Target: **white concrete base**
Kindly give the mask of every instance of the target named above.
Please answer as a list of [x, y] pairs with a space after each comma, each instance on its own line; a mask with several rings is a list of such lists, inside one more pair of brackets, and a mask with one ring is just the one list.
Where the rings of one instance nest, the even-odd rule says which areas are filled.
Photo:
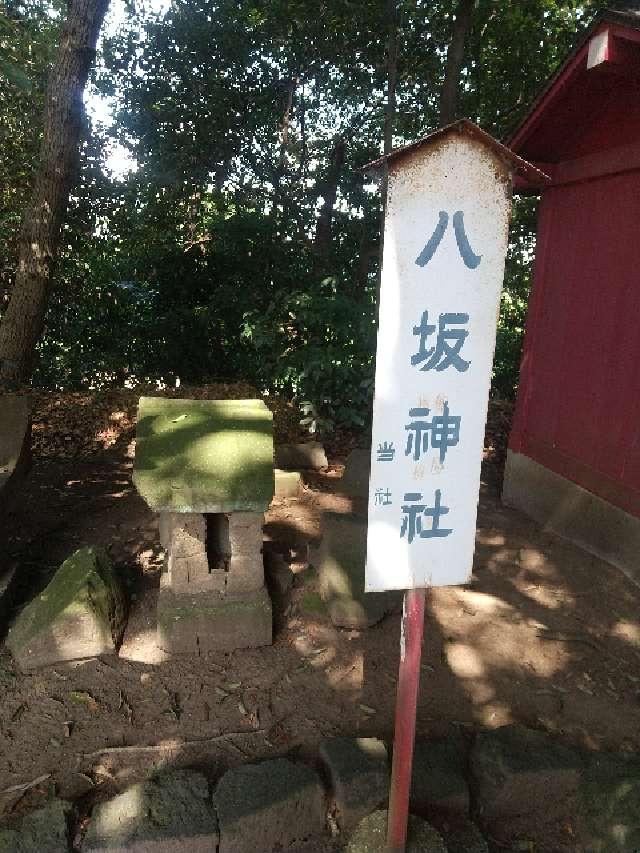
[[545, 530], [552, 531], [621, 569], [632, 580], [640, 586], [640, 520], [552, 471], [524, 455], [508, 450], [502, 498], [504, 504], [522, 511], [542, 525]]

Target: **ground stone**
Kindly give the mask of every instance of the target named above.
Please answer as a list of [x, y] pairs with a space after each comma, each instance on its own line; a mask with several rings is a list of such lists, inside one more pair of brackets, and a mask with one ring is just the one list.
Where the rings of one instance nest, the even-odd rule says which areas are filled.
[[368, 499], [368, 495], [371, 459], [371, 453], [370, 449], [354, 449], [347, 458], [343, 475], [340, 485], [340, 491], [352, 497]]
[[588, 752], [563, 745], [543, 733], [516, 726], [506, 726], [494, 731], [479, 734], [471, 754], [472, 784], [480, 822], [499, 843], [510, 844], [520, 839], [532, 839], [537, 850], [558, 853], [579, 849], [588, 853], [630, 853], [640, 848], [640, 760], [622, 755]]
[[7, 637], [7, 644], [22, 671], [63, 661], [82, 659], [114, 652], [122, 637], [125, 625], [125, 603], [122, 589], [105, 552], [96, 548], [81, 548], [64, 562], [43, 592], [23, 609], [14, 622]]
[[578, 832], [587, 853], [636, 853], [640, 848], [640, 761], [623, 756], [608, 754], [601, 755], [593, 754], [581, 781], [578, 792]]
[[[369, 815], [361, 821], [346, 848], [346, 853], [385, 853], [386, 849], [387, 817], [387, 810], [379, 810]], [[418, 817], [411, 815], [409, 821], [406, 853], [448, 853], [441, 835], [430, 824]]]
[[215, 850], [219, 839], [216, 815], [212, 806], [208, 783], [205, 777], [193, 771], [181, 770], [160, 774], [142, 783], [131, 787], [118, 796], [95, 807], [89, 827], [82, 846], [83, 853], [121, 852], [134, 853], [208, 853]]
[[275, 479], [275, 489], [274, 496], [277, 498], [294, 498], [299, 495], [302, 487], [302, 477], [300, 471], [289, 471], [281, 469], [275, 469], [274, 473]]
[[489, 853], [489, 848], [486, 840], [475, 823], [469, 820], [458, 821], [453, 826], [441, 829], [445, 842], [448, 853]]
[[430, 817], [436, 814], [453, 815], [468, 815], [470, 800], [469, 789], [466, 777], [467, 756], [462, 739], [448, 739], [439, 741], [417, 741], [415, 745], [410, 800], [412, 812], [422, 816]]
[[317, 551], [320, 595], [327, 604], [332, 622], [335, 626], [355, 629], [368, 627], [380, 621], [384, 615], [395, 607], [400, 599], [397, 593], [364, 593], [364, 582], [367, 527], [366, 520], [353, 515], [326, 513], [324, 519], [324, 528], [322, 540]]
[[294, 578], [294, 574], [286, 560], [278, 552], [273, 551], [265, 553], [265, 575], [267, 583], [271, 591], [276, 594], [281, 596], [286, 594], [292, 586]]
[[68, 853], [69, 848], [68, 844], [67, 815], [71, 807], [67, 802], [58, 799], [52, 801], [45, 806], [27, 814], [18, 822], [10, 828], [0, 829], [0, 853]]
[[271, 502], [274, 493], [272, 414], [261, 400], [186, 400], [155, 397], [142, 397], [139, 402], [136, 452], [133, 479], [138, 491], [153, 510], [163, 512], [206, 513], [230, 513], [240, 511], [263, 513]]
[[317, 774], [307, 767], [282, 758], [257, 764], [242, 765], [227, 771], [218, 784], [214, 796], [220, 827], [220, 853], [247, 853], [254, 850], [263, 853], [288, 850], [296, 851], [304, 847], [307, 841], [322, 836], [325, 831], [325, 804], [323, 791]]
[[389, 773], [386, 747], [383, 742], [375, 738], [360, 738], [336, 737], [321, 744], [319, 754], [328, 777], [334, 802], [337, 822], [343, 832], [351, 832], [361, 819], [376, 809], [388, 799], [389, 781]]
[[285, 444], [279, 445], [276, 449], [276, 466], [281, 469], [288, 470], [310, 469], [316, 470], [328, 467], [328, 462], [324, 448], [321, 443], [312, 441], [298, 444]]

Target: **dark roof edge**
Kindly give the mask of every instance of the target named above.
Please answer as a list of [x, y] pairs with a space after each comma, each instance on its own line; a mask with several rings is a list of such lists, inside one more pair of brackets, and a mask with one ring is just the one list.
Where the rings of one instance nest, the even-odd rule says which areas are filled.
[[395, 164], [406, 156], [423, 147], [430, 146], [448, 135], [455, 134], [471, 137], [492, 150], [494, 154], [514, 171], [520, 174], [527, 179], [529, 183], [543, 185], [550, 180], [548, 176], [527, 161], [517, 155], [469, 119], [462, 118], [431, 133], [410, 144], [395, 149], [389, 153], [365, 165], [362, 171], [378, 170], [383, 168], [391, 163]]
[[566, 54], [556, 69], [547, 79], [538, 93], [530, 104], [524, 116], [508, 134], [506, 138], [507, 145], [511, 144], [520, 133], [530, 118], [553, 88], [555, 84], [562, 75], [567, 65], [581, 52], [595, 32], [604, 23], [610, 23], [622, 25], [634, 29], [640, 29], [640, 11], [608, 9], [597, 14], [574, 47]]

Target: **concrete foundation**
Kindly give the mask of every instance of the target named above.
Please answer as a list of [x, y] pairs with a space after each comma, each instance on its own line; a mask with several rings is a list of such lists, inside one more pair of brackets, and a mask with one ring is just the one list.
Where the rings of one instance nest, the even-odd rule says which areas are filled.
[[223, 596], [215, 592], [206, 593], [200, 592], [194, 595], [177, 594], [167, 587], [162, 587], [158, 599], [158, 645], [166, 652], [176, 654], [188, 653], [193, 654], [255, 647], [272, 644], [272, 610], [269, 595], [264, 587], [251, 594], [233, 597], [229, 595]]
[[548, 530], [558, 534], [621, 569], [631, 580], [640, 585], [640, 520], [543, 466], [523, 454], [508, 451], [504, 480], [502, 499], [505, 505], [521, 510]]

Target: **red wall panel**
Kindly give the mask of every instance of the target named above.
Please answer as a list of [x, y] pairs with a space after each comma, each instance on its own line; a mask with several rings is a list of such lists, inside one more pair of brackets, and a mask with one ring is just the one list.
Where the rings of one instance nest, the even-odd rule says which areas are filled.
[[544, 194], [540, 211], [538, 248], [516, 416], [511, 446], [640, 517], [640, 172], [636, 171], [548, 189]]

